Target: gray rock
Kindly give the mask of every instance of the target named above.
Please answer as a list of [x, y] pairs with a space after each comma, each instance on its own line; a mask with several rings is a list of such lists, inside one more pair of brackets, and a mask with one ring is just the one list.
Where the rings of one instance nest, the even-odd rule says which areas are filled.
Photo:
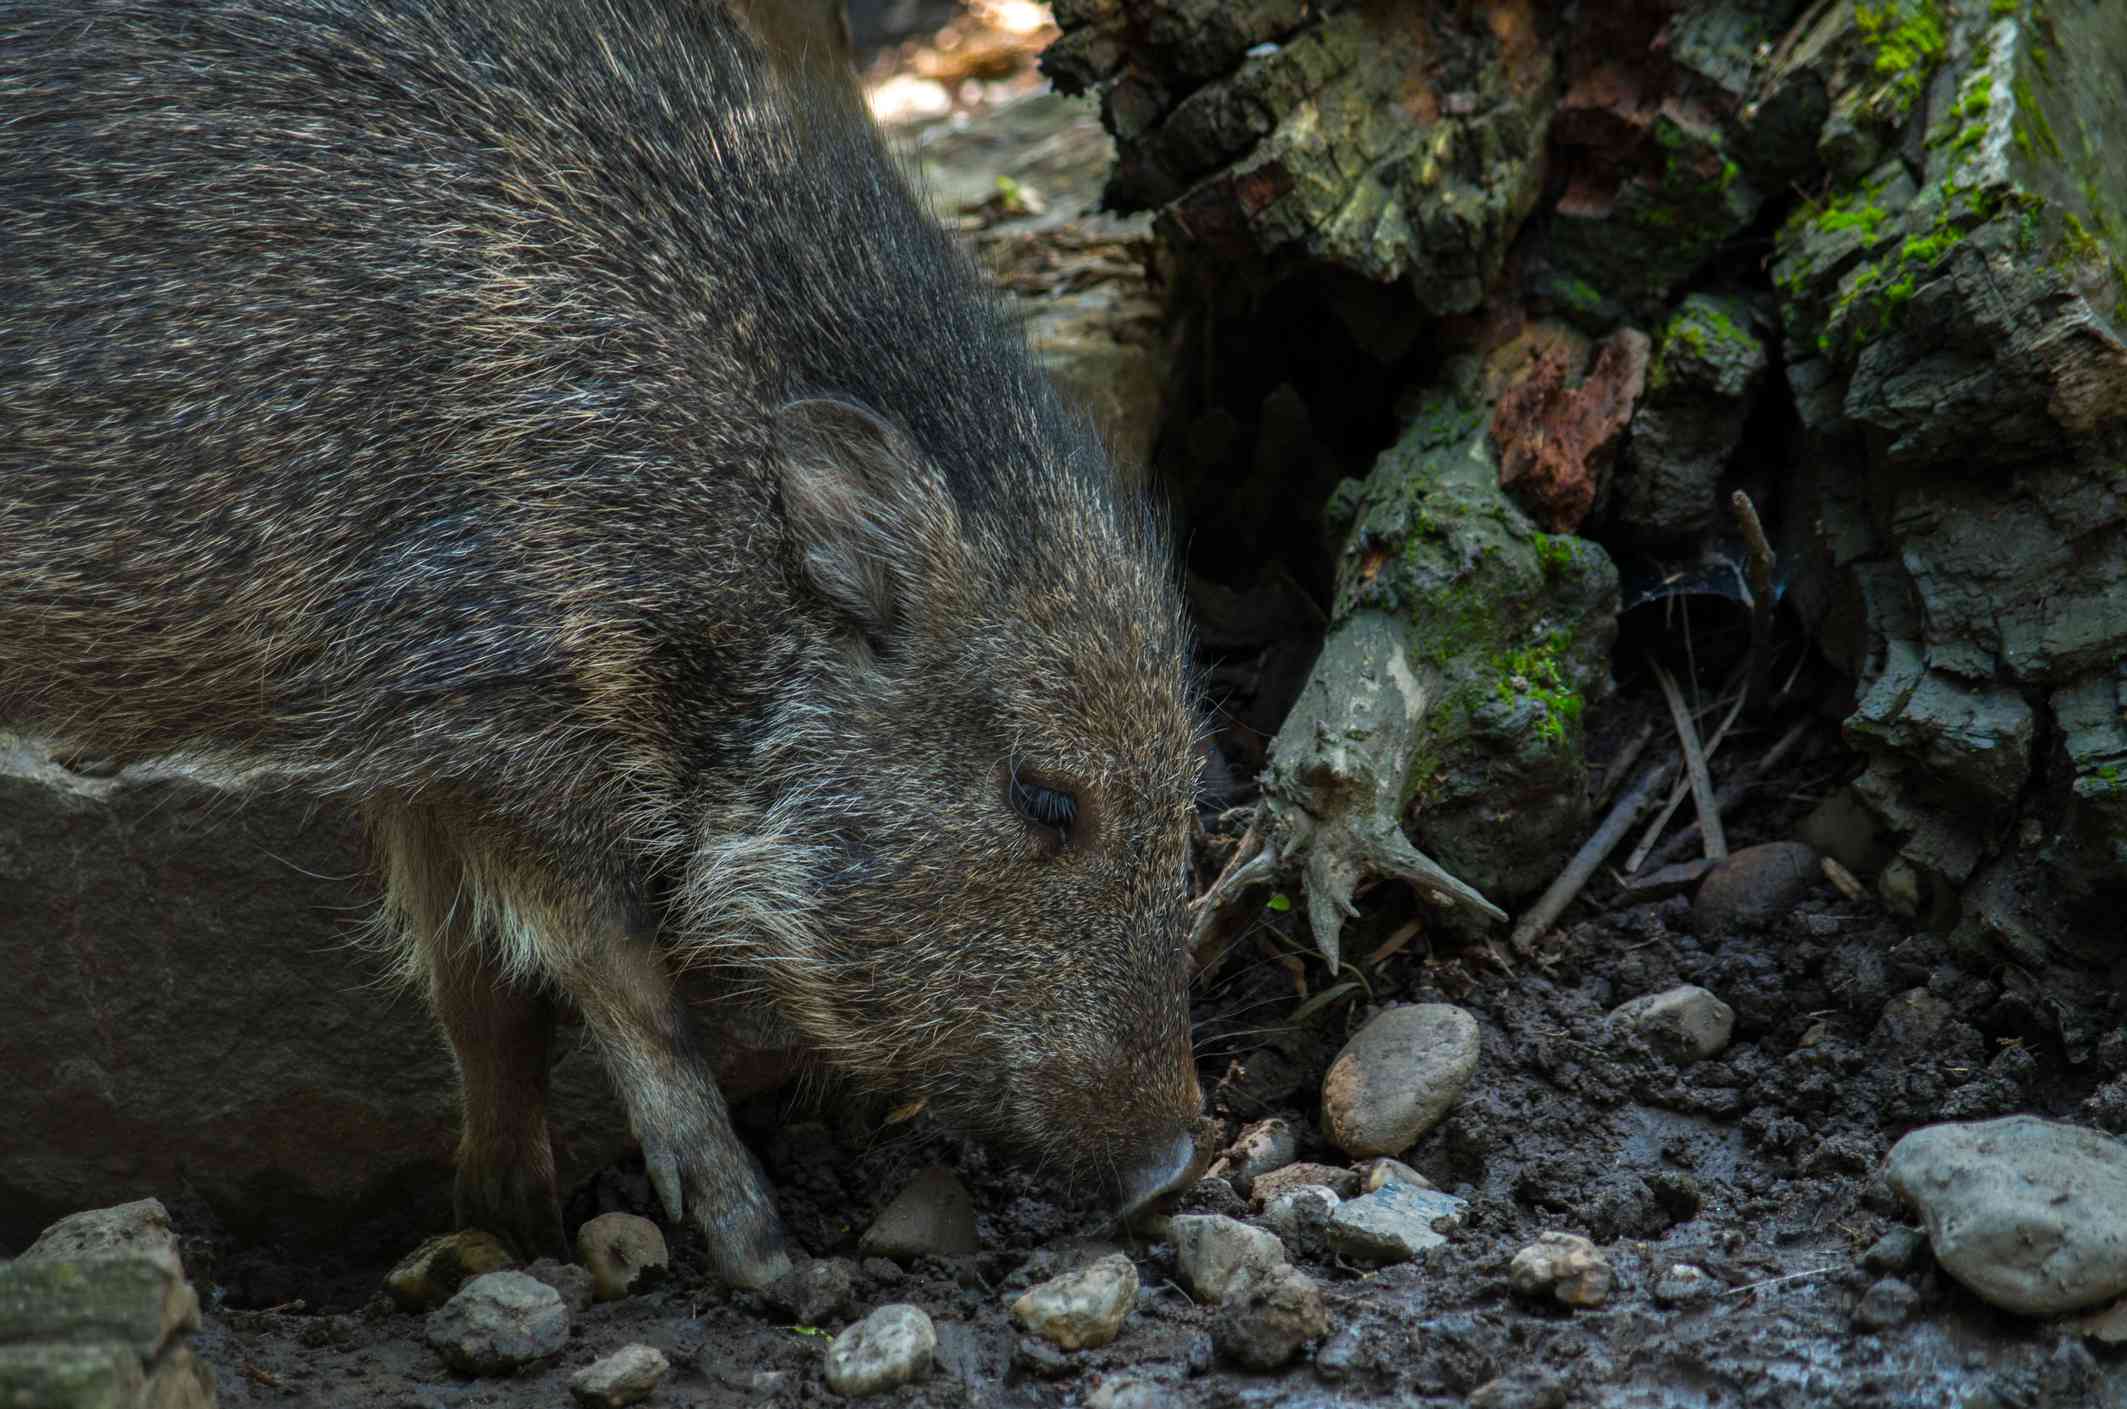
[[1179, 1215], [1172, 1219], [1172, 1236], [1176, 1250], [1178, 1271], [1184, 1288], [1200, 1302], [1216, 1304], [1225, 1300], [1249, 1274], [1282, 1265], [1288, 1261], [1284, 1247], [1278, 1236], [1222, 1215]]
[[1362, 1192], [1359, 1173], [1343, 1166], [1304, 1162], [1289, 1165], [1258, 1177], [1250, 1184], [1249, 1197], [1251, 1205], [1260, 1211], [1280, 1194], [1290, 1189], [1310, 1185], [1328, 1188], [1341, 1199]]
[[129, 1345], [99, 1342], [83, 1344], [0, 1345], [0, 1404], [33, 1406], [37, 1409], [129, 1409], [139, 1403], [145, 1381], [139, 1357]]
[[1327, 1311], [1320, 1290], [1310, 1278], [1286, 1264], [1248, 1274], [1221, 1305], [1213, 1326], [1214, 1345], [1222, 1355], [1248, 1369], [1263, 1371], [1279, 1368], [1295, 1358], [1309, 1341], [1325, 1336], [1329, 1330]]
[[1718, 492], [1732, 456], [1741, 442], [1750, 405], [1763, 380], [1768, 361], [1765, 345], [1753, 329], [1752, 310], [1740, 300], [1696, 293], [1685, 298], [1662, 329], [1634, 417], [1613, 499], [1616, 522], [1625, 535], [1641, 543], [1675, 543], [1694, 538], [1727, 516]]
[[1566, 1384], [1535, 1373], [1525, 1372], [1500, 1376], [1473, 1389], [1468, 1398], [1469, 1409], [1563, 1409], [1569, 1400]]
[[763, 1291], [762, 1295], [768, 1302], [800, 1324], [819, 1325], [836, 1316], [847, 1306], [853, 1290], [853, 1280], [848, 1262], [837, 1259], [804, 1260]]
[[1184, 1401], [1174, 1390], [1156, 1380], [1126, 1375], [1112, 1375], [1103, 1379], [1102, 1383], [1086, 1398], [1087, 1409], [1177, 1409]]
[[1865, 1330], [1882, 1330], [1904, 1323], [1918, 1302], [1918, 1294], [1913, 1287], [1894, 1277], [1884, 1277], [1870, 1286], [1856, 1307], [1854, 1319], [1857, 1326]]
[[1114, 1340], [1137, 1298], [1140, 1277], [1129, 1256], [1115, 1252], [1083, 1268], [1039, 1284], [1015, 1300], [1009, 1309], [1013, 1320], [1023, 1328], [1067, 1350], [1101, 1346]]
[[668, 1374], [670, 1366], [666, 1356], [653, 1346], [635, 1343], [623, 1347], [575, 1373], [569, 1381], [570, 1392], [578, 1402], [594, 1409], [619, 1409], [648, 1397]]
[[472, 1278], [443, 1306], [428, 1315], [424, 1338], [454, 1370], [477, 1375], [505, 1375], [560, 1351], [567, 1343], [570, 1315], [557, 1290], [520, 1271], [503, 1270]]
[[125, 1344], [140, 1361], [153, 1360], [174, 1338], [199, 1326], [199, 1302], [174, 1253], [108, 1253], [62, 1259], [19, 1259], [0, 1266], [0, 1345], [52, 1341]]
[[1888, 1230], [1865, 1251], [1862, 1258], [1863, 1267], [1881, 1273], [1900, 1273], [1915, 1270], [1924, 1259], [1927, 1251], [1927, 1238], [1919, 1229], [1898, 1225]]
[[909, 1184], [888, 1204], [861, 1237], [859, 1247], [864, 1256], [882, 1256], [904, 1263], [925, 1255], [963, 1256], [980, 1250], [972, 1195], [951, 1169], [935, 1166], [919, 1171]]
[[1362, 1365], [1366, 1352], [1365, 1334], [1359, 1326], [1348, 1325], [1336, 1331], [1326, 1339], [1314, 1357], [1314, 1368], [1317, 1376], [1329, 1383], [1342, 1383]]
[[1608, 1299], [1614, 1280], [1612, 1269], [1600, 1250], [1584, 1236], [1560, 1232], [1547, 1232], [1517, 1252], [1509, 1264], [1508, 1277], [1513, 1289], [1526, 1296], [1547, 1296], [1569, 1307], [1590, 1308], [1602, 1305]]
[[2049, 1315], [2091, 1307], [2127, 1292], [2127, 1144], [2086, 1129], [2025, 1115], [1983, 1122], [1931, 1126], [1908, 1134], [1891, 1149], [1887, 1172], [1889, 1186], [1921, 1214], [1935, 1258], [1952, 1275], [1994, 1306], [2031, 1315]]
[[135, 1253], [179, 1257], [178, 1241], [166, 1207], [154, 1197], [105, 1208], [87, 1210], [63, 1217], [47, 1227], [21, 1255], [19, 1260], [32, 1262], [117, 1253]]
[[1686, 1263], [1674, 1263], [1663, 1270], [1651, 1290], [1652, 1297], [1659, 1305], [1673, 1307], [1696, 1305], [1709, 1301], [1722, 1290], [1723, 1284], [1699, 1266]]
[[1692, 903], [1693, 926], [1701, 935], [1721, 935], [1739, 927], [1763, 926], [1787, 914], [1822, 875], [1815, 851], [1799, 842], [1774, 842], [1739, 849], [1707, 876]]
[[1734, 1011], [1707, 989], [1687, 984], [1632, 999], [1612, 1011], [1611, 1021], [1640, 1034], [1657, 1050], [1679, 1065], [1714, 1057], [1726, 1048], [1733, 1032]]
[[1332, 1214], [1328, 1226], [1328, 1243], [1337, 1253], [1360, 1262], [1387, 1263], [1408, 1260], [1446, 1242], [1445, 1236], [1434, 1227], [1437, 1220], [1459, 1217], [1467, 1201], [1430, 1189], [1422, 1190], [1391, 1183], [1371, 1193], [1342, 1203]]
[[551, 1258], [540, 1258], [522, 1269], [530, 1276], [554, 1288], [573, 1315], [589, 1308], [595, 1298], [595, 1284], [591, 1273], [581, 1266]]
[[496, 1235], [478, 1230], [463, 1230], [428, 1238], [391, 1269], [384, 1279], [383, 1287], [402, 1311], [427, 1311], [445, 1303], [469, 1278], [517, 1266], [517, 1260]]
[[1295, 1240], [1323, 1234], [1329, 1220], [1342, 1201], [1331, 1189], [1320, 1185], [1303, 1185], [1282, 1191], [1264, 1207], [1261, 1221], [1282, 1240]]
[[902, 1302], [880, 1307], [836, 1336], [826, 1355], [826, 1380], [832, 1391], [852, 1398], [872, 1394], [926, 1377], [931, 1368], [938, 1341], [929, 1316], [919, 1308]]
[[1401, 1184], [1413, 1189], [1428, 1190], [1437, 1188], [1431, 1181], [1400, 1160], [1388, 1157], [1381, 1157], [1366, 1162], [1358, 1171], [1358, 1193], [1371, 1193], [1391, 1183]]
[[654, 1222], [633, 1214], [614, 1212], [596, 1216], [580, 1226], [576, 1239], [577, 1257], [592, 1276], [595, 1298], [600, 1301], [614, 1300], [656, 1285], [669, 1271], [669, 1254], [662, 1232]]
[[1290, 1123], [1282, 1118], [1268, 1118], [1246, 1127], [1208, 1173], [1226, 1177], [1240, 1194], [1249, 1195], [1256, 1179], [1291, 1165], [1297, 1154], [1297, 1135]]
[[1323, 1082], [1323, 1119], [1326, 1137], [1338, 1148], [1355, 1157], [1400, 1154], [1440, 1120], [1465, 1089], [1476, 1068], [1480, 1050], [1477, 1023], [1468, 1013], [1447, 1004], [1420, 1004], [1391, 1009], [1374, 1017], [1348, 1042], [1331, 1067]]

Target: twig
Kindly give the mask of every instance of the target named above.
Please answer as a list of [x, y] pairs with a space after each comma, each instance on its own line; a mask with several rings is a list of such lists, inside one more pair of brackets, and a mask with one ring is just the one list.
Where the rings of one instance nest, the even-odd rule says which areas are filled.
[[1787, 1282], [1824, 1276], [1835, 1271], [1833, 1266], [1806, 1270], [1764, 1279], [1728, 1289], [1719, 1295], [1725, 1296], [1738, 1296]]
[[1641, 755], [1652, 738], [1654, 726], [1651, 720], [1644, 724], [1616, 755], [1606, 769], [1602, 784], [1591, 804], [1593, 809], [1599, 810], [1606, 806]]
[[1600, 866], [1603, 859], [1614, 848], [1667, 781], [1677, 765], [1673, 759], [1650, 765], [1612, 808], [1594, 834], [1589, 837], [1557, 877], [1518, 922], [1508, 942], [1518, 952], [1526, 949], [1559, 918]]
[[[1785, 757], [1806, 734], [1814, 719], [1806, 715], [1799, 719], [1754, 763], [1746, 774], [1722, 786], [1716, 797], [1716, 807], [1723, 814], [1733, 809], [1763, 777]], [[1658, 868], [1681, 858], [1698, 834], [1696, 823], [1690, 824], [1658, 849], [1651, 859]]]
[[1649, 663], [1667, 700], [1676, 726], [1704, 842], [1703, 851], [1708, 860], [1726, 860], [1728, 850], [1702, 745], [1676, 681], [1659, 663], [1650, 657]]
[[1746, 694], [1754, 715], [1765, 706], [1771, 659], [1770, 642], [1774, 596], [1773, 570], [1775, 558], [1754, 505], [1747, 493], [1739, 489], [1731, 494], [1730, 505], [1749, 550], [1749, 576], [1752, 599], [1750, 665]]
[[[1664, 805], [1646, 827], [1639, 842], [1628, 856], [1623, 868], [1628, 877], [1638, 872], [1690, 788], [1688, 777], [1674, 785]], [[1748, 692], [1740, 687], [1734, 694], [1729, 710], [1705, 746], [1705, 756], [1709, 759], [1717, 752], [1746, 702]]]

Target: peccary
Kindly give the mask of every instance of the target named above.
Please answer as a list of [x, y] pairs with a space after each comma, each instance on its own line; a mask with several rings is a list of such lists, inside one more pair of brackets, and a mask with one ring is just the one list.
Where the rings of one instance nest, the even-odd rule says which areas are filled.
[[1158, 519], [1122, 491], [1093, 430], [1059, 400], [961, 252], [922, 210], [848, 86], [774, 69], [726, 9], [697, 0], [16, 0], [0, 10], [0, 719], [112, 755], [173, 751], [268, 764], [365, 810], [405, 965], [427, 989], [463, 1076], [457, 1217], [543, 1251], [562, 1239], [542, 1102], [557, 1006], [574, 1004], [605, 1059], [668, 1215], [699, 1224], [725, 1277], [758, 1285], [789, 1266], [771, 1197], [729, 1121], [674, 979], [701, 966], [855, 1082], [926, 1096], [932, 1109], [1134, 1204], [1182, 1177], [1201, 1100], [1188, 1040], [1183, 875], [1198, 767], [1184, 618]]

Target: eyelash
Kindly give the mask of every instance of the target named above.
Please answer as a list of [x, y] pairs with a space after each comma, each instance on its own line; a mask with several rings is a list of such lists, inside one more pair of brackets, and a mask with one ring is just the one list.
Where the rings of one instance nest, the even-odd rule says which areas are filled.
[[1066, 836], [1077, 819], [1078, 805], [1076, 799], [1068, 793], [1041, 785], [1022, 781], [1015, 774], [1010, 783], [1010, 800], [1015, 810], [1030, 823], [1048, 828]]

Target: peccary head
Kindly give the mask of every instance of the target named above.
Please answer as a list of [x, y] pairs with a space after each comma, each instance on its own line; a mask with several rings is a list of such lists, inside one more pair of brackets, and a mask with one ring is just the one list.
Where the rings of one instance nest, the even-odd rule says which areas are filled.
[[[796, 698], [759, 746], [772, 791], [742, 837], [704, 836], [688, 892], [705, 924], [738, 911], [765, 951], [747, 956], [785, 1015], [834, 1066], [878, 1087], [920, 1093], [940, 1115], [1132, 1206], [1173, 1185], [1188, 1167], [1201, 1099], [1190, 1048], [1184, 939], [1185, 865], [1200, 763], [1183, 613], [1162, 536], [1146, 511], [1121, 499], [1092, 435], [1067, 433], [1033, 460], [989, 466], [979, 492], [955, 483], [895, 425], [849, 402], [810, 399], [782, 411], [775, 448], [794, 594], [807, 605]], [[1045, 437], [1004, 424], [1000, 457]]]

